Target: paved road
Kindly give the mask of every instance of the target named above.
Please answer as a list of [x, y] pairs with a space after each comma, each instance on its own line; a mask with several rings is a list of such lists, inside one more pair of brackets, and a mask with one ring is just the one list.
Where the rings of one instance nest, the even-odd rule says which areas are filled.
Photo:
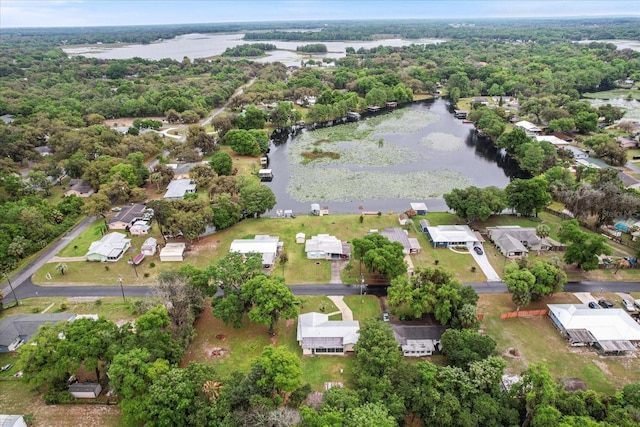
[[[42, 286], [34, 285], [30, 279], [23, 282], [21, 287], [15, 289], [15, 293], [18, 300], [34, 297], [116, 297], [122, 296], [122, 289], [118, 286]], [[296, 285], [290, 286], [294, 294], [299, 295], [357, 295], [361, 293], [380, 295], [386, 295], [386, 287], [365, 287], [361, 289], [359, 285], [327, 284], [325, 285]], [[636, 282], [570, 282], [565, 287], [566, 292], [625, 292], [640, 291], [640, 283]], [[469, 283], [478, 293], [503, 293], [507, 292], [506, 284], [500, 282]], [[125, 296], [134, 297], [142, 297], [150, 294], [151, 288], [143, 286], [123, 286]], [[9, 302], [13, 300], [12, 295], [6, 294], [5, 300]]]
[[[56, 254], [91, 224], [95, 219], [95, 217], [87, 217], [78, 224], [76, 226], [48, 248], [44, 250], [32, 261], [18, 273], [9, 279], [16, 293], [18, 293], [18, 289], [27, 281], [31, 283], [30, 278], [38, 270], [51, 258]], [[2, 292], [6, 300], [11, 300], [11, 290], [7, 281], [1, 282]]]

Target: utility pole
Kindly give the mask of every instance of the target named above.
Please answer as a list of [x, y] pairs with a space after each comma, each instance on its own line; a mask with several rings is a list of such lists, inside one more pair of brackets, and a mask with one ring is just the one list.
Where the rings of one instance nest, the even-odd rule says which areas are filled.
[[123, 279], [121, 275], [118, 275], [118, 279], [120, 284], [123, 300], [126, 304], [125, 294], [124, 296], [123, 282]]
[[9, 277], [6, 272], [2, 272], [5, 277], [8, 283], [12, 293], [14, 297], [16, 306], [19, 305], [16, 295]]

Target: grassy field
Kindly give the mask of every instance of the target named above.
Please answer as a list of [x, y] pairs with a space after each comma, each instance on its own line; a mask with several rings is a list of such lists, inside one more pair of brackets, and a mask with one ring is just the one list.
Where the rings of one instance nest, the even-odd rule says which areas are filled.
[[[498, 353], [502, 355], [507, 363], [506, 372], [519, 374], [529, 365], [535, 363], [546, 363], [554, 379], [559, 381], [565, 378], [582, 378], [589, 388], [601, 392], [611, 393], [622, 388], [625, 384], [640, 382], [640, 364], [636, 357], [601, 357], [591, 349], [569, 346], [547, 316], [501, 320], [498, 316], [502, 313], [516, 310], [509, 294], [482, 294], [478, 304], [479, 312], [484, 314], [482, 325], [487, 334], [496, 340]], [[571, 303], [580, 302], [571, 294], [558, 294], [532, 304], [527, 309], [545, 308], [547, 303]], [[517, 348], [522, 355], [514, 358], [508, 353], [508, 348]], [[615, 301], [615, 294], [604, 293], [604, 297]], [[597, 294], [598, 299], [603, 296]]]
[[[191, 360], [218, 366], [221, 373], [237, 370], [247, 372], [266, 345], [284, 346], [302, 358], [304, 380], [310, 384], [314, 390], [322, 390], [324, 382], [333, 381], [348, 381], [353, 362], [353, 356], [302, 356], [302, 351], [296, 340], [296, 330], [297, 320], [280, 320], [278, 336], [270, 337], [266, 326], [258, 325], [245, 320], [243, 327], [238, 329], [225, 325], [213, 316], [208, 305], [204, 312], [196, 323], [196, 337], [188, 348], [182, 363], [186, 366]], [[381, 316], [377, 297], [363, 295], [361, 303], [359, 295], [344, 298], [354, 314], [354, 319], [359, 320]], [[302, 298], [300, 313], [320, 311], [323, 306], [326, 314], [337, 310], [335, 306], [326, 296], [307, 296]], [[222, 355], [212, 355], [213, 348], [222, 348]]]
[[134, 318], [132, 304], [141, 298], [127, 298], [126, 303], [121, 298], [107, 297], [100, 298], [86, 297], [39, 297], [20, 300], [20, 305], [6, 310], [0, 311], [0, 318], [22, 314], [40, 313], [46, 309], [48, 313], [52, 313], [67, 312], [79, 314], [96, 314], [111, 321]]

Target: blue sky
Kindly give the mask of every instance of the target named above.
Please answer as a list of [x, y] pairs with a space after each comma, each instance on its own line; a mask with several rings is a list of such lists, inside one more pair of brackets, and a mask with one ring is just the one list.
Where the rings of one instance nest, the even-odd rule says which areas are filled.
[[608, 1], [505, 0], [499, 1], [476, 1], [372, 0], [299, 0], [295, 1], [209, 0], [192, 1], [150, 0], [55, 0], [41, 1], [19, 0], [0, 0], [0, 28], [23, 27], [111, 26], [116, 25], [231, 22], [250, 21], [301, 20], [436, 18], [465, 19], [489, 17], [555, 17], [578, 16], [640, 16], [640, 0]]

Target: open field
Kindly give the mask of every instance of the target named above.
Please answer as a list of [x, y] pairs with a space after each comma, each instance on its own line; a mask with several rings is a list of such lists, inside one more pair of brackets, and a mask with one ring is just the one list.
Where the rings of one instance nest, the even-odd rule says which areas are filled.
[[111, 321], [119, 321], [125, 319], [131, 319], [135, 317], [132, 308], [132, 303], [141, 298], [127, 298], [126, 303], [121, 298], [107, 297], [98, 298], [92, 297], [39, 297], [20, 300], [20, 305], [6, 310], [0, 311], [0, 318], [22, 314], [40, 313], [46, 309], [48, 313], [68, 312], [79, 314], [96, 314]]
[[[268, 327], [252, 323], [246, 320], [242, 328], [238, 329], [225, 325], [213, 316], [208, 303], [207, 307], [196, 323], [196, 337], [186, 351], [182, 364], [186, 366], [191, 360], [218, 366], [220, 373], [227, 373], [234, 370], [245, 372], [249, 370], [253, 362], [267, 345], [284, 346], [302, 358], [303, 366], [303, 377], [306, 382], [310, 383], [314, 390], [321, 390], [325, 381], [348, 381], [353, 362], [353, 356], [302, 356], [302, 352], [296, 340], [297, 320], [280, 320], [278, 336], [270, 337], [268, 333]], [[379, 317], [380, 311], [377, 298], [372, 296], [362, 296], [364, 302], [360, 302], [360, 296], [353, 296], [344, 299], [353, 311], [354, 319], [361, 320], [371, 317]], [[322, 311], [321, 307], [325, 308], [324, 312], [329, 313], [337, 310], [335, 306], [328, 298], [321, 296], [307, 296], [302, 298], [300, 312]], [[221, 348], [223, 354], [211, 356], [214, 348]]]
[[[499, 315], [505, 312], [514, 311], [515, 307], [509, 294], [485, 294], [480, 296], [477, 310], [485, 315], [482, 325], [487, 334], [497, 341], [497, 353], [501, 354], [507, 363], [506, 372], [519, 374], [529, 365], [535, 363], [545, 363], [554, 379], [559, 381], [565, 378], [582, 378], [589, 388], [601, 392], [611, 393], [627, 384], [640, 382], [640, 361], [636, 355], [620, 357], [601, 357], [594, 350], [580, 347], [571, 347], [563, 338], [547, 316], [500, 320]], [[580, 302], [571, 294], [562, 293], [531, 304], [526, 309], [545, 308], [547, 303], [571, 303]], [[508, 353], [508, 348], [517, 348], [522, 354], [518, 357], [513, 357]], [[598, 298], [603, 297], [615, 301], [615, 294], [593, 294]]]

